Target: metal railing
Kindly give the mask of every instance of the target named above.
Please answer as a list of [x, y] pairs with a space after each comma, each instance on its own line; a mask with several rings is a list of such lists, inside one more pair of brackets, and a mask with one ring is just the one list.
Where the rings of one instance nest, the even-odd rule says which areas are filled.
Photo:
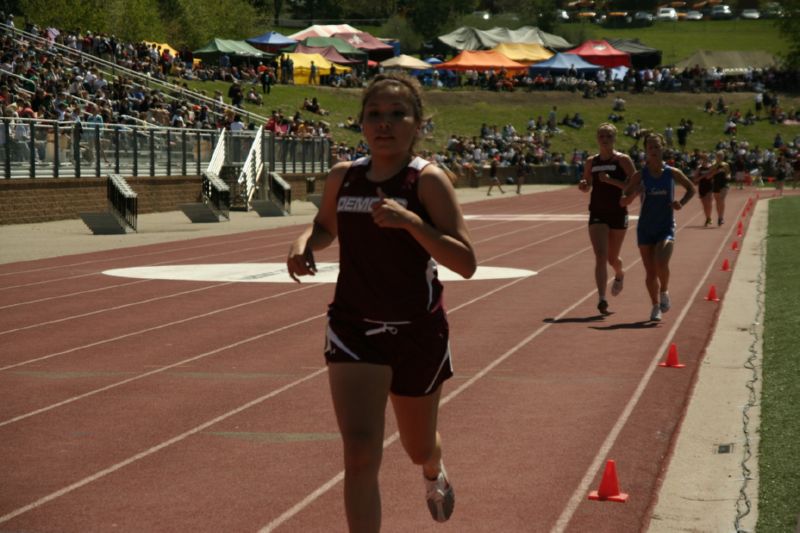
[[3, 161], [3, 178], [27, 178], [101, 176], [119, 174], [127, 176], [186, 175], [201, 175], [204, 164], [210, 160], [219, 132], [215, 130], [199, 130], [143, 127], [123, 124], [103, 125], [81, 122], [62, 122], [37, 119], [5, 118], [0, 125], [0, 157]]
[[[283, 174], [315, 174], [328, 172], [331, 162], [330, 139], [323, 137], [300, 138], [277, 136], [266, 130], [245, 130], [241, 131], [184, 129], [122, 124], [101, 125], [96, 123], [22, 118], [4, 118], [0, 124], [0, 178], [17, 178], [103, 177], [113, 173], [128, 177], [146, 176], [201, 175], [204, 170], [223, 177], [223, 167], [237, 167], [237, 172], [249, 166], [256, 171], [254, 177], [257, 181], [259, 173], [274, 171]], [[248, 182], [247, 195], [253, 193]], [[259, 171], [259, 161], [264, 168]]]
[[230, 191], [229, 187], [216, 175], [210, 172], [204, 172], [202, 176], [202, 193], [204, 202], [218, 214], [230, 220], [230, 208], [231, 204]]
[[269, 199], [273, 201], [283, 209], [287, 213], [291, 213], [291, 187], [277, 172], [270, 172], [268, 175], [268, 181]]
[[246, 159], [238, 178], [238, 183], [246, 186], [245, 193], [248, 205], [252, 201], [253, 197], [257, 190], [261, 179], [264, 165], [262, 157], [263, 153], [263, 146], [264, 128], [260, 127], [257, 131]]
[[134, 230], [137, 230], [138, 213], [138, 199], [137, 194], [133, 191], [125, 180], [119, 174], [111, 174], [107, 182], [107, 195], [109, 206], [114, 214], [118, 217], [128, 226]]

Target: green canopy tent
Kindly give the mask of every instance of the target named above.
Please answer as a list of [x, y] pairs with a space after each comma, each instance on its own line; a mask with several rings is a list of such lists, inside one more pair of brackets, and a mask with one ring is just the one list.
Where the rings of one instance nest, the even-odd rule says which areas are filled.
[[194, 56], [200, 58], [205, 62], [218, 64], [221, 56], [227, 54], [230, 58], [232, 63], [235, 63], [250, 59], [266, 59], [274, 56], [256, 48], [244, 41], [220, 39], [215, 38], [203, 47], [197, 50], [193, 51]]

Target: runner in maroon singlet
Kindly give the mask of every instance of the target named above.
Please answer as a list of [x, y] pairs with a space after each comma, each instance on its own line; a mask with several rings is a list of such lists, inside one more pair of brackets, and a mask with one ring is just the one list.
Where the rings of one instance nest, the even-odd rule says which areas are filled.
[[323, 249], [339, 237], [340, 271], [333, 302], [330, 306], [325, 355], [334, 407], [343, 441], [345, 472], [344, 492], [346, 514], [350, 531], [378, 531], [382, 520], [378, 476], [383, 447], [386, 398], [391, 398], [402, 443], [411, 460], [422, 467], [428, 507], [435, 521], [446, 521], [454, 509], [454, 494], [442, 462], [441, 439], [436, 426], [442, 383], [452, 375], [448, 325], [442, 302], [442, 286], [437, 277], [437, 262], [468, 279], [478, 264], [452, 184], [440, 168], [412, 154], [423, 120], [420, 84], [405, 74], [377, 75], [363, 93], [360, 123], [372, 156], [355, 161], [336, 164], [327, 177], [319, 211], [312, 225], [292, 244], [286, 264], [292, 278], [316, 273], [313, 251]]
[[693, 178], [693, 182], [697, 186], [697, 190], [705, 217], [705, 221], [704, 226], [707, 227], [711, 225], [712, 221], [711, 217], [713, 205], [713, 199], [712, 192], [713, 188], [712, 171], [712, 165], [708, 158], [707, 152], [701, 152]]
[[591, 191], [589, 209], [589, 234], [595, 256], [595, 279], [599, 298], [597, 307], [601, 314], [608, 314], [608, 303], [606, 299], [606, 289], [608, 278], [607, 264], [614, 268], [615, 276], [611, 292], [614, 297], [623, 289], [624, 273], [622, 260], [619, 255], [628, 228], [628, 214], [626, 208], [620, 206], [619, 199], [628, 179], [635, 173], [635, 167], [630, 157], [614, 149], [617, 130], [613, 124], [603, 123], [597, 128], [597, 138], [599, 153], [589, 157], [585, 166], [583, 176], [579, 183], [579, 190], [586, 192]]

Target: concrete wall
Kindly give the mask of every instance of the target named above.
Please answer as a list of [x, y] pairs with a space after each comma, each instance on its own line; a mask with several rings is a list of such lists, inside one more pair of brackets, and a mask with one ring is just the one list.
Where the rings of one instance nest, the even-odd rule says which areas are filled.
[[[106, 178], [85, 177], [81, 178], [68, 178], [10, 179], [0, 180], [0, 224], [19, 224], [78, 218], [80, 212], [107, 211], [106, 188]], [[129, 177], [125, 179], [137, 194], [140, 214], [177, 210], [180, 204], [201, 201], [201, 178], [197, 176], [162, 176], [158, 177]], [[292, 200], [306, 200], [308, 194], [321, 194], [324, 188], [325, 174], [283, 175], [284, 179], [292, 186]], [[551, 183], [560, 184], [577, 183], [571, 171], [567, 176], [559, 175], [555, 167], [543, 166], [534, 168], [534, 175], [526, 177], [526, 183], [533, 184]], [[455, 187], [478, 187], [489, 186], [488, 171], [484, 171], [477, 180], [459, 179]], [[500, 167], [497, 174], [505, 184], [506, 177], [515, 177], [515, 169]]]

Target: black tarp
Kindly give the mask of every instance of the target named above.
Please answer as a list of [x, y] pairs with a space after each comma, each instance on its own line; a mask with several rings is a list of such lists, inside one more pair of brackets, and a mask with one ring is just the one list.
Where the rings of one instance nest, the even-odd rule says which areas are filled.
[[649, 47], [643, 44], [636, 39], [631, 40], [625, 39], [606, 39], [608, 43], [618, 50], [629, 53], [631, 57], [632, 69], [654, 68], [661, 65], [662, 57], [662, 52], [657, 49]]

